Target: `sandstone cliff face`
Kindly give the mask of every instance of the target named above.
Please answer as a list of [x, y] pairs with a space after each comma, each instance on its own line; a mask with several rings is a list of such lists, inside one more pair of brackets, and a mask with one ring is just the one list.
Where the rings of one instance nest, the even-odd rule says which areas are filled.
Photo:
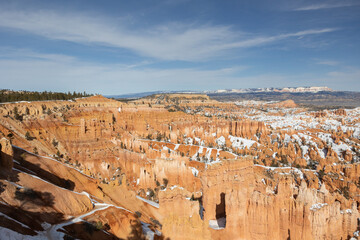
[[262, 134], [266, 135], [267, 133], [267, 129], [264, 123], [260, 122], [250, 121], [244, 121], [242, 122], [231, 122], [230, 124], [229, 131], [230, 135], [232, 135], [240, 137], [250, 137], [250, 138], [257, 134]]
[[[144, 204], [128, 191], [126, 187], [102, 185], [97, 180], [90, 178], [76, 170], [53, 159], [32, 154], [18, 147], [14, 147], [14, 165], [12, 170], [0, 171], [0, 212], [8, 217], [2, 219], [1, 226], [11, 229], [10, 235], [17, 233], [30, 236], [40, 234], [55, 239], [70, 236], [82, 239], [114, 239], [126, 237], [145, 237], [142, 230], [142, 225], [139, 218], [135, 216], [133, 212], [124, 208], [141, 211], [144, 215], [141, 221], [150, 222], [149, 226], [155, 231], [149, 218], [153, 216]], [[105, 234], [102, 230], [109, 231]]]
[[265, 177], [260, 181], [258, 174], [265, 170], [258, 167], [253, 166], [251, 161], [245, 159], [241, 161], [226, 161], [220, 164], [211, 165], [201, 173], [201, 179], [203, 192], [200, 198], [187, 199], [183, 197], [189, 195], [182, 189], [176, 188], [172, 190], [168, 190], [160, 195], [160, 205], [167, 213], [172, 206], [178, 206], [167, 214], [163, 221], [169, 228], [163, 228], [164, 232], [176, 231], [180, 235], [173, 234], [174, 239], [179, 239], [185, 235], [188, 239], [194, 239], [196, 235], [201, 239], [318, 239], [345, 239], [349, 236], [352, 236], [358, 225], [357, 220], [359, 213], [355, 204], [348, 209], [341, 209], [340, 203], [335, 199], [339, 196], [329, 194], [324, 184], [320, 192], [308, 187], [303, 179], [301, 185], [297, 188], [293, 177], [281, 175], [271, 178]]
[[172, 189], [168, 189], [165, 191], [160, 192], [159, 199], [160, 207], [159, 211], [160, 211], [162, 217], [161, 221], [163, 225], [162, 228], [162, 232], [167, 236], [171, 236], [171, 239], [212, 239], [208, 228], [208, 224], [202, 218], [200, 212], [202, 212], [202, 208], [199, 202], [201, 197], [201, 195], [196, 199], [191, 199], [191, 193], [181, 187], [177, 187]]

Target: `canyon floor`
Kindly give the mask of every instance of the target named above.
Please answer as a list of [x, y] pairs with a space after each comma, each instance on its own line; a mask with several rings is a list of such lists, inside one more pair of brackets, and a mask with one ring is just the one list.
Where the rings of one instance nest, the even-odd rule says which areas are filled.
[[360, 163], [360, 108], [315, 111], [298, 105], [292, 100], [277, 102], [254, 101], [220, 102], [200, 94], [159, 94], [140, 99], [128, 101], [118, 101], [99, 96], [95, 96], [66, 101], [21, 102], [0, 104], [0, 239], [172, 239], [358, 239], [360, 234]]

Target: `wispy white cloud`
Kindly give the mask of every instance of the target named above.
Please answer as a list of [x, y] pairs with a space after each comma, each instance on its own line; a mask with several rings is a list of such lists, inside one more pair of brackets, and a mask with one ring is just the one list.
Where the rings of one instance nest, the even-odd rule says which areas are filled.
[[216, 56], [223, 55], [225, 51], [240, 48], [249, 48], [282, 40], [293, 37], [303, 37], [309, 35], [328, 33], [337, 30], [332, 28], [320, 29], [313, 29], [292, 33], [281, 34], [270, 36], [252, 36], [232, 30], [230, 26], [221, 26], [185, 24], [173, 23], [160, 26], [156, 26], [149, 29], [133, 29], [125, 24], [117, 22], [113, 19], [108, 19], [101, 17], [91, 16], [78, 13], [62, 13], [51, 11], [34, 11], [30, 12], [22, 11], [0, 11], [0, 27], [25, 31], [29, 33], [39, 35], [51, 39], [62, 40], [85, 44], [90, 44], [128, 49], [143, 56], [159, 59], [168, 60], [181, 60], [190, 61], [205, 60]]
[[345, 80], [349, 82], [356, 82], [358, 86], [359, 84], [360, 86], [359, 78], [360, 80], [360, 69], [358, 68], [348, 68], [341, 71], [336, 71], [328, 72], [327, 75], [332, 79], [336, 80], [340, 80], [344, 81]]
[[23, 60], [39, 60], [63, 62], [68, 62], [73, 61], [77, 58], [70, 56], [61, 54], [41, 53], [35, 52], [29, 49], [20, 49], [10, 48], [0, 47], [0, 59], [19, 59], [19, 58]]
[[340, 64], [338, 61], [326, 60], [320, 60], [316, 62], [316, 64], [325, 65], [332, 66], [336, 66]]
[[248, 47], [252, 47], [260, 45], [277, 41], [292, 37], [303, 37], [307, 35], [318, 34], [327, 33], [332, 32], [338, 30], [334, 28], [324, 28], [326, 29], [314, 30], [308, 30], [296, 32], [294, 33], [282, 34], [274, 36], [263, 37], [259, 37], [246, 40], [237, 42], [234, 42], [223, 46], [223, 48], [233, 48]]
[[339, 2], [337, 3], [329, 3], [313, 4], [297, 8], [293, 9], [296, 11], [302, 11], [317, 10], [334, 8], [347, 7], [355, 6], [360, 4], [359, 2]]

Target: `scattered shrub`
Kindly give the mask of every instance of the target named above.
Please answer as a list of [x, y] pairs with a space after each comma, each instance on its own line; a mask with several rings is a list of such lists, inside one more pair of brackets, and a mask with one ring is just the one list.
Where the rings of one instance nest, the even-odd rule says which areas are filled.
[[26, 140], [31, 141], [32, 139], [32, 138], [29, 132], [27, 131], [25, 135]]
[[142, 214], [141, 212], [137, 211], [136, 210], [135, 215], [138, 217], [136, 218], [141, 218]]
[[163, 179], [163, 184], [166, 188], [168, 184], [168, 179], [164, 178]]
[[271, 179], [275, 178], [274, 177], [274, 175], [273, 171], [272, 171], [269, 169], [265, 171], [265, 176]]
[[269, 166], [274, 167], [279, 167], [279, 163], [273, 159], [271, 165]]
[[154, 189], [149, 188], [147, 189], [148, 193], [148, 196], [149, 198], [153, 198], [155, 195], [154, 191], [152, 190]]
[[38, 150], [35, 146], [33, 149], [33, 153], [36, 154], [38, 154]]
[[96, 229], [98, 230], [102, 230], [104, 227], [103, 223], [101, 221], [97, 221], [95, 225]]
[[345, 187], [340, 187], [340, 191], [343, 196], [347, 199], [351, 198], [350, 197], [349, 191], [349, 187], [347, 186], [343, 186]]
[[52, 145], [55, 147], [59, 146], [58, 145], [58, 143], [55, 138], [52, 140]]
[[19, 109], [15, 106], [13, 110], [14, 114], [14, 118], [17, 120], [22, 121], [23, 119], [23, 117], [19, 114], [18, 110]]

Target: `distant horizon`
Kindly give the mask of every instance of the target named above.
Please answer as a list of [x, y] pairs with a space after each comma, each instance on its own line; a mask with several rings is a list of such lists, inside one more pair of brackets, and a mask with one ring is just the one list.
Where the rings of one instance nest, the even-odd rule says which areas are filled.
[[30, 0], [26, 1], [16, 0], [0, 2], [0, 59], [1, 87], [12, 89], [27, 89], [31, 91], [41, 91], [48, 90], [60, 92], [74, 91], [96, 93], [108, 95], [165, 90], [174, 91], [185, 89], [192, 91], [227, 89], [299, 86], [325, 86], [342, 91], [360, 91], [360, 3], [355, 0], [305, 0], [301, 1], [289, 0], [221, 1], [207, 0], [191, 1], [187, 0], [121, 1], [110, 0], [105, 3], [93, 0], [59, 1]]
[[121, 94], [109, 95], [99, 93], [91, 94], [84, 92], [77, 92], [73, 91], [65, 92], [54, 92], [50, 91], [42, 92], [36, 92], [24, 90], [18, 90], [4, 89], [0, 90], [0, 100], [1, 104], [7, 103], [42, 101], [77, 99], [87, 97], [103, 97], [120, 101], [125, 100], [125, 101], [166, 95], [187, 96], [191, 95], [198, 96], [208, 96], [216, 101], [235, 102], [252, 100], [257, 101], [280, 101], [292, 100], [297, 103], [316, 109], [325, 109], [340, 108], [351, 109], [355, 107], [359, 107], [360, 92], [356, 91], [338, 91], [327, 87], [311, 86], [303, 86], [301, 87], [269, 88], [226, 89], [222, 89], [213, 91], [190, 91], [186, 90], [174, 91], [168, 91], [164, 90], [160, 91], [142, 92]]
[[230, 88], [226, 89], [206, 90], [190, 90], [186, 89], [178, 90], [168, 90], [164, 89], [151, 91], [133, 92], [129, 92], [118, 94], [108, 94], [98, 93], [100, 92], [95, 93], [89, 92], [85, 90], [83, 91], [76, 91], [72, 90], [66, 91], [61, 91], [45, 90], [37, 91], [21, 89], [6, 89], [4, 88], [0, 89], [0, 91], [6, 90], [18, 92], [24, 91], [29, 92], [42, 92], [46, 91], [48, 92], [69, 93], [67, 92], [73, 93], [71, 92], [81, 93], [85, 92], [88, 94], [97, 95], [101, 95], [107, 97], [119, 96], [128, 95], [138, 94], [153, 93], [190, 93], [205, 93], [203, 94], [219, 91], [225, 90], [226, 91], [236, 90], [261, 89], [283, 89], [287, 88], [291, 89], [302, 88], [311, 88], [315, 87], [328, 88], [335, 92], [360, 92], [360, 91], [350, 90], [341, 90], [330, 88], [326, 86], [294, 86], [296, 87], [291, 86], [287, 86], [285, 87], [268, 87], [260, 88], [256, 87], [244, 88]]

